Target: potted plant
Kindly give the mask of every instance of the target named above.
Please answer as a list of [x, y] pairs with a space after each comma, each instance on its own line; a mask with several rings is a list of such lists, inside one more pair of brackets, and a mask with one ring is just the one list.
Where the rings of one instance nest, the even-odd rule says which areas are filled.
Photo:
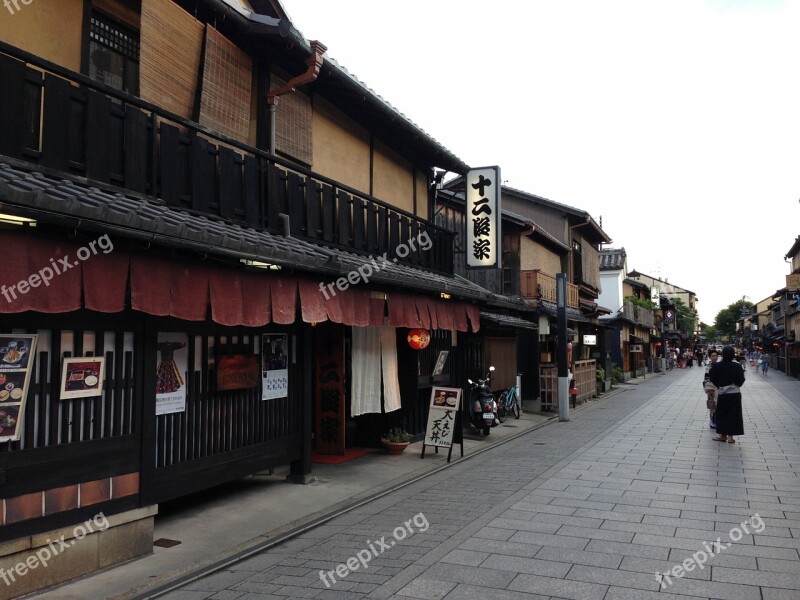
[[605, 370], [602, 367], [598, 367], [596, 371], [597, 390], [599, 395], [603, 393], [608, 392], [611, 388], [611, 381], [607, 378]]
[[405, 449], [409, 444], [412, 436], [404, 429], [400, 427], [395, 427], [389, 429], [381, 438], [381, 442], [386, 448], [389, 454], [394, 455], [398, 455], [403, 453]]

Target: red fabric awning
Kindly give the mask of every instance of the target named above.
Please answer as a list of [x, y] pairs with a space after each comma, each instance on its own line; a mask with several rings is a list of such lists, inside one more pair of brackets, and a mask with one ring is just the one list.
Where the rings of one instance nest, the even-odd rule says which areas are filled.
[[129, 271], [129, 254], [122, 252], [113, 252], [109, 254], [100, 254], [82, 263], [84, 305], [86, 309], [107, 313], [121, 312], [125, 309]]
[[321, 290], [317, 280], [289, 278], [271, 273], [254, 273], [174, 260], [152, 255], [131, 255], [120, 250], [89, 254], [89, 250], [75, 243], [41, 238], [12, 231], [0, 233], [2, 247], [13, 250], [0, 279], [0, 314], [33, 311], [47, 313], [71, 312], [81, 308], [108, 313], [124, 311], [129, 288], [131, 309], [158, 316], [171, 316], [188, 321], [205, 321], [210, 314], [212, 320], [223, 325], [257, 327], [270, 323], [291, 324], [295, 322], [299, 295], [302, 320], [308, 323], [330, 321], [356, 327], [382, 327], [388, 301], [389, 326], [468, 331], [470, 323], [474, 332], [479, 329], [479, 309], [474, 305], [400, 293], [371, 292], [367, 289]]
[[462, 332], [469, 331], [471, 323], [473, 332], [479, 331], [479, 307], [467, 303], [438, 300], [426, 297], [392, 293], [388, 295], [389, 325], [395, 327], [458, 330]]
[[27, 311], [50, 313], [70, 312], [81, 308], [81, 263], [75, 252], [80, 248], [75, 244], [61, 241], [54, 242], [26, 236], [16, 232], [0, 232], [0, 245], [5, 251], [4, 267], [0, 276], [0, 313], [17, 313]]

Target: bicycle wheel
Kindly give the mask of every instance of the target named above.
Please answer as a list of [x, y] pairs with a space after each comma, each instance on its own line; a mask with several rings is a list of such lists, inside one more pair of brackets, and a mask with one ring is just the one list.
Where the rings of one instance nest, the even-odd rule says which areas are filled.
[[520, 405], [520, 401], [517, 395], [515, 393], [513, 400], [513, 404], [512, 408], [516, 419], [519, 419], [521, 415]]
[[499, 404], [498, 407], [498, 419], [501, 423], [505, 422], [507, 415], [506, 409], [504, 404]]

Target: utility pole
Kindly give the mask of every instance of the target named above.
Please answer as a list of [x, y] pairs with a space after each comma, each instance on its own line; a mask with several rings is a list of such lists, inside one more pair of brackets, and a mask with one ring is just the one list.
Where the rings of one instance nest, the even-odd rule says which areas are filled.
[[562, 272], [556, 275], [558, 339], [557, 371], [558, 377], [559, 421], [569, 421], [569, 387], [567, 361], [567, 330], [566, 307], [566, 280], [567, 274]]

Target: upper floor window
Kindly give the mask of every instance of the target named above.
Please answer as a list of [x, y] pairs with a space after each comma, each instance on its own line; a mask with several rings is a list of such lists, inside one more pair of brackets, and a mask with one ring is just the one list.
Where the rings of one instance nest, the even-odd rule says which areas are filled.
[[139, 33], [95, 11], [91, 17], [89, 37], [89, 77], [115, 89], [135, 95], [139, 94], [139, 52], [140, 48]]

